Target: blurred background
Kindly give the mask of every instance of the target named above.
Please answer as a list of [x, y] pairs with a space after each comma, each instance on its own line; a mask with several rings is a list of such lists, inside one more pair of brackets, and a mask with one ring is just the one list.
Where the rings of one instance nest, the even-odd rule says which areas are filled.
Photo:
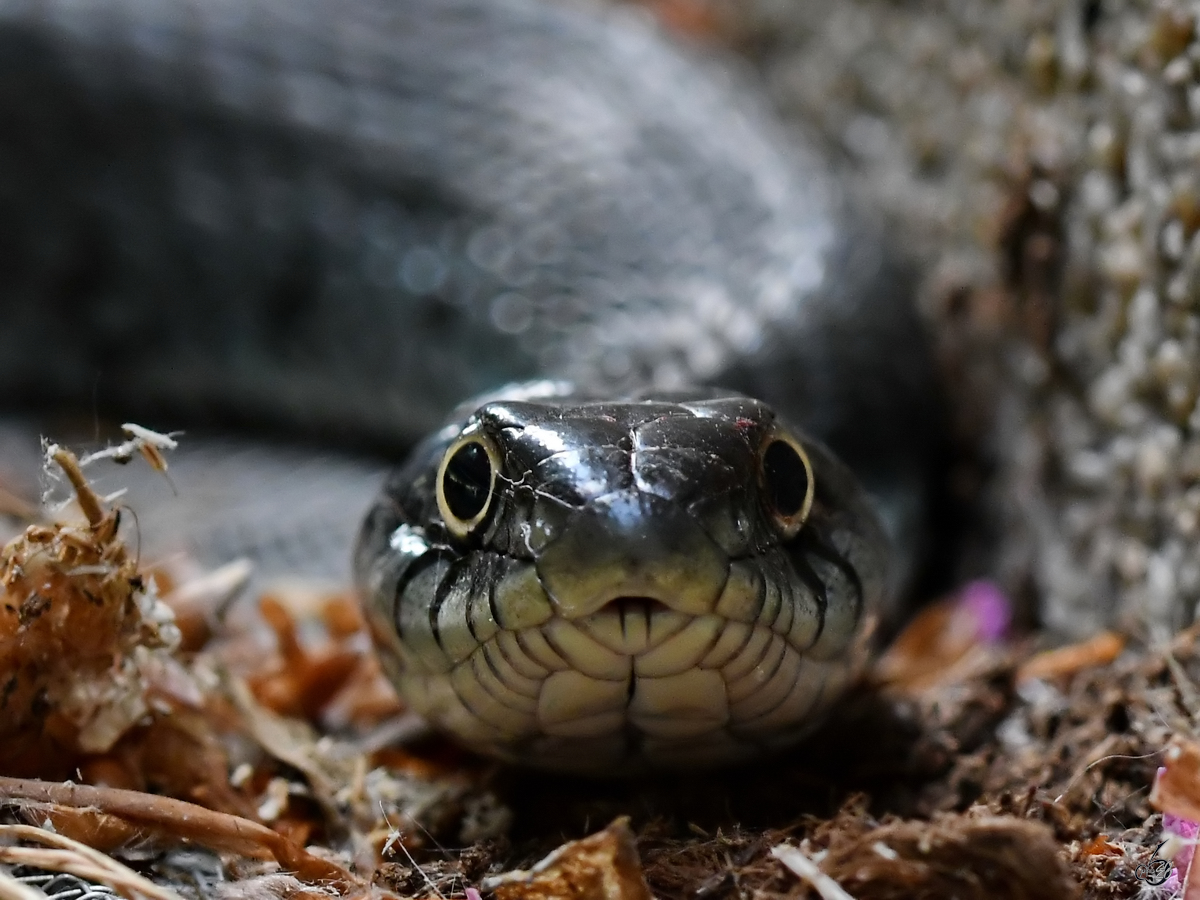
[[[804, 0], [648, 0], [620, 4], [626, 13], [658, 22], [684, 40], [736, 54], [785, 118], [813, 134], [879, 216], [889, 238], [920, 262], [920, 308], [936, 342], [941, 377], [952, 403], [954, 452], [946, 477], [956, 497], [973, 512], [960, 523], [964, 548], [953, 564], [958, 579], [990, 574], [1052, 630], [1078, 635], [1112, 623], [1154, 637], [1192, 620], [1200, 590], [1200, 289], [1200, 55], [1195, 7], [1179, 0], [1144, 3], [1121, 0]], [[283, 470], [303, 472], [313, 491], [287, 492], [290, 475], [271, 488], [277, 452], [193, 446], [171, 471], [180, 490], [194, 479], [216, 483], [211, 509], [234, 509], [256, 484], [296, 518], [318, 524], [313, 535], [278, 539], [281, 567], [313, 560], [329, 533], [350, 534], [383, 469], [378, 460], [290, 457]], [[26, 428], [0, 428], [0, 475], [18, 500], [41, 491], [29, 478], [39, 453]], [[242, 544], [277, 512], [257, 499], [244, 503]], [[156, 477], [133, 492], [169, 497], [173, 488]], [[344, 577], [344, 556], [333, 553], [329, 577]], [[325, 474], [349, 494], [323, 489]], [[194, 522], [150, 526], [153, 534]]]
[[646, 7], [678, 30], [737, 49], [760, 72], [775, 105], [792, 119], [816, 125], [831, 152], [860, 177], [849, 181], [883, 207], [889, 231], [923, 262], [922, 307], [938, 338], [945, 383], [952, 394], [959, 454], [952, 482], [981, 512], [964, 569], [993, 572], [1009, 589], [1034, 600], [1049, 627], [1077, 635], [1108, 621], [1156, 638], [1192, 620], [1200, 590], [1200, 345], [1200, 51], [1195, 4], [1114, 0], [946, 0], [942, 2], [734, 0], [661, 0]]

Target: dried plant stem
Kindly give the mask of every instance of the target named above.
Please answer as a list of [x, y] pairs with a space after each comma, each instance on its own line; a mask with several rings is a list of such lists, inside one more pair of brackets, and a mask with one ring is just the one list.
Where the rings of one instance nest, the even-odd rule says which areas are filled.
[[55, 447], [50, 450], [50, 456], [61, 468], [71, 483], [76, 495], [80, 508], [91, 525], [96, 527], [103, 519], [105, 514], [102, 502], [89, 485], [80, 467], [76, 456], [70, 451], [60, 447]]
[[0, 900], [45, 900], [44, 894], [34, 888], [21, 882], [14, 877], [0, 870]]
[[816, 864], [799, 848], [781, 844], [772, 848], [771, 855], [787, 868], [814, 888], [826, 900], [855, 900], [834, 879], [820, 870]]
[[262, 824], [240, 817], [207, 809], [192, 803], [136, 791], [94, 786], [0, 777], [0, 803], [33, 804], [50, 804], [76, 809], [92, 808], [143, 829], [190, 841], [214, 849], [260, 859], [273, 859], [305, 881], [330, 883], [342, 889], [361, 887], [360, 880], [334, 862], [318, 857]]
[[33, 826], [31, 825], [0, 825], [0, 836], [50, 845], [54, 850], [21, 846], [0, 846], [0, 862], [12, 865], [29, 865], [50, 871], [63, 872], [94, 882], [106, 884], [130, 899], [147, 898], [151, 900], [183, 900], [176, 892], [152, 882], [115, 860], [69, 837]]

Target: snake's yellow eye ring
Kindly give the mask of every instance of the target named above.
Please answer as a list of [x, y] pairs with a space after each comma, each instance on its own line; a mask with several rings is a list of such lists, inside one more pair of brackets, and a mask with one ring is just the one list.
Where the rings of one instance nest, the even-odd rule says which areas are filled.
[[759, 462], [759, 481], [763, 501], [776, 527], [785, 539], [793, 538], [804, 525], [813, 504], [815, 483], [811, 462], [802, 444], [793, 437], [783, 432], [776, 432], [764, 443]]
[[465, 538], [485, 520], [491, 506], [500, 461], [499, 452], [494, 442], [482, 431], [468, 431], [459, 437], [446, 451], [439, 466], [436, 479], [436, 497], [439, 511], [448, 529], [455, 537]]

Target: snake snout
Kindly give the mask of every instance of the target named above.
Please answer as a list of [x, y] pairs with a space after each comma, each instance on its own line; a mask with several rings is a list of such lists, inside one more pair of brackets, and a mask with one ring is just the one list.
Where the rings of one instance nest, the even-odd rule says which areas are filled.
[[698, 615], [712, 611], [726, 582], [729, 561], [703, 530], [676, 505], [661, 498], [629, 491], [612, 497], [575, 516], [552, 543], [542, 550], [536, 561], [537, 574], [560, 615], [568, 619], [580, 619], [620, 605], [634, 609], [652, 602], [658, 610]]

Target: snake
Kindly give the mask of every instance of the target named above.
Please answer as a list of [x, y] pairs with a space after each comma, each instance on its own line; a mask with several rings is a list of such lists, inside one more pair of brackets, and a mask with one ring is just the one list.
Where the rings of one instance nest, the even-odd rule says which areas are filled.
[[594, 774], [731, 763], [778, 751], [813, 731], [861, 672], [923, 553], [938, 429], [934, 368], [913, 298], [914, 270], [817, 138], [779, 120], [755, 88], [755, 75], [712, 49], [682, 42], [631, 8], [533, 0], [0, 0], [0, 392], [6, 409], [91, 409], [164, 428], [193, 423], [376, 452], [401, 462], [365, 513], [352, 552], [352, 572], [385, 669], [409, 707], [472, 750], [523, 765]]

